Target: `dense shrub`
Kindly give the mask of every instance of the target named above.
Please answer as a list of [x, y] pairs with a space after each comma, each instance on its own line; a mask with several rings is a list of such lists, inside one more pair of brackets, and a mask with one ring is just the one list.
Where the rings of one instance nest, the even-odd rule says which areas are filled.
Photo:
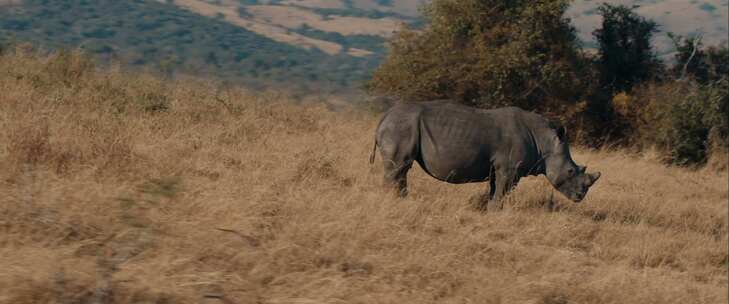
[[[670, 101], [665, 109], [662, 128], [657, 129], [657, 143], [666, 149], [671, 161], [678, 164], [701, 163], [705, 161], [712, 144], [725, 149], [727, 145], [726, 135], [727, 135], [726, 117], [729, 101], [727, 95], [729, 91], [729, 85], [725, 79], [717, 82], [699, 86], [686, 96], [674, 95], [675, 100]], [[712, 143], [710, 139], [718, 142]]]
[[611, 92], [628, 91], [636, 84], [650, 79], [661, 69], [661, 65], [652, 48], [651, 41], [653, 34], [657, 32], [657, 24], [653, 21], [639, 15], [630, 8], [623, 5], [612, 5], [604, 3], [597, 9], [602, 18], [602, 26], [592, 33], [599, 44], [599, 57], [597, 67], [600, 72], [600, 79], [601, 87]]
[[675, 55], [676, 64], [671, 70], [675, 78], [684, 78], [689, 77], [703, 84], [721, 79], [729, 74], [729, 49], [725, 46], [712, 46], [705, 49], [701, 40], [701, 36], [697, 36], [685, 37], [671, 33], [667, 34], [672, 40], [677, 52]]
[[[655, 146], [662, 152], [667, 162], [684, 165], [705, 163], [712, 152], [717, 153], [726, 153], [729, 146], [728, 138], [729, 134], [727, 115], [729, 111], [729, 81], [722, 79], [706, 84], [684, 81], [678, 81], [657, 85], [650, 85], [636, 91], [635, 96], [619, 95], [614, 99], [614, 106], [621, 108], [622, 118], [629, 123], [634, 131], [633, 143], [643, 147]], [[620, 103], [621, 99], [629, 101]]]
[[548, 109], [558, 105], [576, 101], [583, 85], [581, 74], [582, 68], [574, 29], [564, 15], [569, 1], [442, 0], [435, 0], [424, 7], [424, 15], [429, 24], [423, 30], [401, 29], [390, 42], [390, 52], [383, 64], [376, 70], [368, 87], [372, 92], [414, 100], [449, 98], [480, 107], [490, 107], [502, 105], [516, 105], [529, 109]]

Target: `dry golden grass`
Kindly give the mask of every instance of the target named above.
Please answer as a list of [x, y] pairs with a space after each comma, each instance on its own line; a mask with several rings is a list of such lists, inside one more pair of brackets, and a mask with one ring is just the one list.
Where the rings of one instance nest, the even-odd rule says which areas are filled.
[[217, 90], [214, 85], [200, 82], [168, 82], [149, 76], [93, 71], [82, 58], [72, 55], [39, 59], [23, 54], [0, 57], [0, 303], [575, 303], [725, 303], [727, 299], [727, 173], [667, 168], [653, 161], [614, 152], [575, 151], [576, 160], [604, 174], [582, 204], [572, 204], [553, 192], [543, 177], [526, 179], [509, 198], [504, 212], [482, 214], [468, 206], [469, 196], [486, 190], [486, 184], [450, 185], [435, 181], [416, 168], [411, 174], [411, 197], [399, 201], [380, 191], [381, 167], [367, 164], [378, 115], [355, 109], [333, 112], [321, 105], [295, 105], [274, 94], [251, 95], [241, 90]]

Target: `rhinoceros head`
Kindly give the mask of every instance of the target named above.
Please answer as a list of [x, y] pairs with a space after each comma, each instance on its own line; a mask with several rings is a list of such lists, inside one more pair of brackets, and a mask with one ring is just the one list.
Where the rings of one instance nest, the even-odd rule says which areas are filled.
[[589, 189], [601, 176], [601, 172], [588, 173], [586, 167], [575, 164], [570, 155], [566, 137], [566, 129], [560, 126], [556, 131], [553, 154], [547, 160], [547, 164], [546, 173], [547, 177], [554, 187], [572, 201], [579, 202], [585, 197]]
[[577, 169], [568, 169], [565, 176], [556, 184], [554, 184], [555, 188], [571, 200], [575, 202], [580, 202], [586, 195], [589, 189], [599, 178], [601, 174], [600, 172], [590, 173], [586, 173], [586, 166], [577, 166]]

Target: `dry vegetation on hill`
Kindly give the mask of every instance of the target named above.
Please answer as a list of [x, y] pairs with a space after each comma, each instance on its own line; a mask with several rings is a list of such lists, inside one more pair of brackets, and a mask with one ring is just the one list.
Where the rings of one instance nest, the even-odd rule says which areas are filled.
[[543, 177], [526, 179], [509, 198], [504, 212], [484, 214], [474, 210], [466, 203], [472, 195], [485, 190], [485, 184], [455, 186], [438, 182], [413, 169], [410, 198], [398, 201], [379, 191], [381, 168], [367, 164], [377, 115], [359, 109], [332, 112], [320, 105], [295, 105], [274, 94], [253, 95], [241, 90], [219, 90], [212, 84], [200, 82], [169, 82], [148, 76], [96, 71], [81, 57], [71, 54], [39, 59], [29, 54], [7, 54], [0, 59], [0, 303], [550, 303], [723, 303], [727, 301], [727, 172], [667, 168], [654, 161], [616, 152], [575, 150], [576, 160], [604, 173], [582, 204], [573, 204], [554, 193]]

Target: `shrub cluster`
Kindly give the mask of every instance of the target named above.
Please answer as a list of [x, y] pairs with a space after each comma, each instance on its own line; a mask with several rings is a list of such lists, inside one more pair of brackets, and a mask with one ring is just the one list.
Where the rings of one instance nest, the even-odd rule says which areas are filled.
[[510, 104], [530, 108], [545, 108], [545, 102], [557, 100], [576, 101], [574, 86], [580, 87], [582, 78], [575, 31], [563, 15], [568, 7], [568, 1], [536, 1], [465, 0], [461, 1], [434, 1], [423, 10], [430, 23], [423, 31], [404, 28], [390, 42], [391, 47], [389, 55], [375, 73], [369, 87], [372, 91], [393, 94], [406, 99], [417, 100], [451, 98], [469, 104], [484, 107]]
[[659, 84], [652, 83], [635, 90], [634, 95], [620, 94], [613, 97], [613, 105], [618, 111], [622, 122], [628, 125], [632, 132], [629, 141], [644, 148], [653, 147], [657, 148], [662, 152], [666, 161], [675, 164], [684, 165], [705, 163], [712, 152], [720, 156], [726, 153], [729, 146], [729, 133], [727, 115], [729, 111], [729, 82], [725, 77], [718, 80], [704, 84], [688, 81], [675, 81]]
[[656, 148], [663, 153], [667, 162], [680, 165], [703, 164], [712, 150], [725, 153], [727, 146], [727, 72], [729, 68], [729, 53], [726, 46], [704, 48], [699, 37], [683, 37], [671, 35], [677, 51], [674, 65], [668, 68], [651, 47], [651, 38], [659, 31], [656, 23], [639, 15], [631, 8], [621, 5], [602, 4], [596, 11], [603, 18], [601, 27], [593, 32], [598, 46], [597, 54], [583, 51], [575, 36], [575, 30], [564, 15], [570, 1], [445, 0], [435, 0], [423, 8], [428, 25], [422, 29], [403, 28], [390, 40], [390, 52], [384, 62], [375, 72], [367, 87], [372, 93], [412, 101], [448, 98], [470, 105], [487, 108], [512, 105], [543, 113], [567, 125], [574, 140], [588, 146], [631, 145], [641, 148]]

